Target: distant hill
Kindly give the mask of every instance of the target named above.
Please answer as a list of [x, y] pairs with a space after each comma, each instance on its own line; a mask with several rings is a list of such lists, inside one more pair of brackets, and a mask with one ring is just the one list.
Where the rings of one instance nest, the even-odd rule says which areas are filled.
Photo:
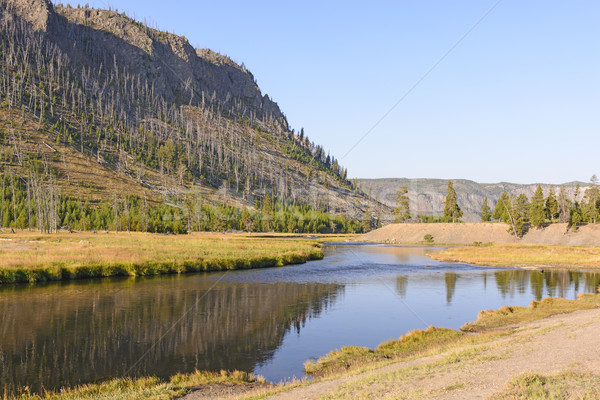
[[32, 176], [54, 191], [96, 203], [135, 194], [152, 202], [182, 206], [190, 195], [203, 202], [234, 205], [239, 208], [253, 208], [268, 194], [289, 203], [300, 203], [352, 218], [361, 219], [366, 210], [387, 209], [356, 189], [347, 178], [347, 170], [321, 146], [310, 141], [303, 133], [291, 130], [283, 113], [275, 102], [262, 93], [250, 70], [211, 50], [193, 48], [186, 38], [153, 29], [117, 11], [53, 5], [49, 0], [0, 0], [0, 66], [2, 73], [0, 88], [0, 173], [10, 170], [28, 183]]
[[[384, 178], [386, 179], [356, 179], [359, 188], [390, 207], [396, 207], [395, 193], [400, 186], [407, 186], [412, 214], [441, 216], [443, 213], [445, 197], [447, 193], [447, 180], [435, 179]], [[498, 183], [479, 183], [469, 180], [457, 179], [453, 181], [457, 196], [458, 203], [464, 214], [462, 219], [466, 222], [478, 222], [480, 218], [480, 210], [485, 197], [489, 198], [488, 203], [492, 209], [503, 191], [517, 195], [525, 193], [530, 199], [539, 184], [518, 184], [502, 182]], [[553, 186], [556, 193], [560, 186], [564, 186], [570, 197], [574, 197], [576, 185], [580, 184], [582, 188], [582, 195], [586, 184], [582, 182], [571, 182]], [[553, 185], [548, 184], [541, 184], [545, 197]]]

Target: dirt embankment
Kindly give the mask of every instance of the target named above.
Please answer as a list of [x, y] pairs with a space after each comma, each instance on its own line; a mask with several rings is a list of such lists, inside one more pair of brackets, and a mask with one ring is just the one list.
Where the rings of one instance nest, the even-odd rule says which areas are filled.
[[600, 246], [600, 224], [591, 224], [582, 226], [575, 232], [567, 231], [567, 224], [552, 224], [542, 229], [531, 228], [521, 240], [508, 233], [509, 225], [502, 223], [436, 223], [432, 224], [412, 223], [403, 223], [401, 224], [391, 224], [361, 236], [358, 240], [377, 242], [406, 243], [418, 243], [423, 241], [426, 234], [433, 235], [434, 243], [447, 244], [471, 244], [475, 242], [505, 244], [548, 244], [574, 246]]

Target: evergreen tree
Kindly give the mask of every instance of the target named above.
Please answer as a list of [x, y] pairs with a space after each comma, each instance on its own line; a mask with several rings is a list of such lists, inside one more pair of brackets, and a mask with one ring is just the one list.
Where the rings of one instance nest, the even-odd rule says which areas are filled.
[[554, 188], [555, 187], [551, 186], [549, 191], [548, 196], [545, 201], [545, 210], [546, 218], [551, 221], [558, 218], [558, 202], [555, 196], [554, 192]]
[[490, 221], [492, 216], [490, 207], [488, 205], [488, 201], [487, 197], [485, 197], [481, 209], [481, 221], [484, 222], [488, 222]]
[[530, 204], [528, 199], [525, 194], [521, 194], [517, 197], [512, 196], [513, 209], [514, 215], [512, 216], [513, 220], [513, 225], [512, 229], [514, 234], [518, 237], [522, 238], [526, 231], [526, 225], [529, 221], [529, 214]]
[[455, 223], [461, 216], [462, 218], [463, 213], [459, 206], [457, 202], [457, 195], [455, 189], [454, 191], [453, 182], [449, 180], [447, 188], [447, 194], [445, 202], [444, 213], [444, 217], [448, 220], [452, 220], [452, 223]]
[[504, 190], [500, 197], [496, 203], [492, 217], [492, 218], [506, 223], [510, 222], [510, 209], [511, 205], [510, 201], [509, 196]]
[[570, 211], [570, 217], [569, 224], [571, 228], [571, 229], [576, 230], [578, 229], [578, 225], [582, 222], [583, 222], [583, 213], [579, 204], [577, 201], [575, 201]]
[[408, 190], [406, 186], [401, 186], [396, 193], [396, 198], [398, 206], [392, 213], [396, 215], [395, 220], [396, 223], [403, 222], [410, 219], [411, 217], [409, 203]]
[[531, 199], [531, 205], [530, 203], [529, 213], [531, 222], [534, 227], [539, 228], [543, 227], [545, 220], [545, 216], [544, 197], [541, 185], [538, 185], [534, 194]]

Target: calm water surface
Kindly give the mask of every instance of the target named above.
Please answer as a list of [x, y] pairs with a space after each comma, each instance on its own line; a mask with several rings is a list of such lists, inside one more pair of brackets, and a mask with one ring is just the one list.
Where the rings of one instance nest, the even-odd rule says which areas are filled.
[[13, 392], [15, 388], [27, 386], [36, 391], [124, 376], [155, 375], [163, 377], [196, 369], [238, 369], [255, 372], [275, 382], [303, 375], [302, 363], [345, 345], [373, 346], [411, 330], [432, 325], [457, 329], [467, 321], [474, 320], [481, 309], [498, 308], [506, 304], [527, 305], [531, 300], [549, 296], [575, 298], [577, 293], [594, 291], [600, 283], [600, 274], [589, 272], [548, 271], [544, 273], [522, 270], [481, 268], [463, 264], [439, 263], [426, 256], [436, 249], [353, 245], [327, 246], [325, 260], [281, 268], [143, 279], [108, 280], [32, 286], [0, 286], [0, 394]]

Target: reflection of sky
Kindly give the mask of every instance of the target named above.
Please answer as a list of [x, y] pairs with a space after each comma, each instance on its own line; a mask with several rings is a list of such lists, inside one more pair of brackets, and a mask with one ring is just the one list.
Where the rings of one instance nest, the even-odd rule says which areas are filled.
[[[320, 357], [332, 350], [347, 345], [374, 347], [386, 340], [396, 338], [413, 329], [422, 329], [429, 325], [458, 329], [466, 322], [476, 319], [478, 312], [483, 309], [495, 309], [507, 304], [527, 306], [531, 300], [552, 295], [573, 298], [587, 287], [592, 289], [599, 278], [594, 274], [586, 286], [585, 279], [581, 274], [566, 272], [540, 273], [536, 271], [492, 269], [460, 264], [441, 264], [426, 257], [426, 249], [387, 247], [352, 246], [327, 249], [328, 256], [323, 260], [281, 269], [254, 271], [252, 279], [258, 281], [289, 279], [296, 281], [312, 281], [346, 283], [345, 291], [330, 308], [316, 318], [309, 319], [299, 333], [290, 330], [272, 359], [256, 368], [254, 372], [276, 382], [291, 376], [302, 377], [302, 365], [307, 359]], [[581, 282], [577, 284], [577, 276]]]

